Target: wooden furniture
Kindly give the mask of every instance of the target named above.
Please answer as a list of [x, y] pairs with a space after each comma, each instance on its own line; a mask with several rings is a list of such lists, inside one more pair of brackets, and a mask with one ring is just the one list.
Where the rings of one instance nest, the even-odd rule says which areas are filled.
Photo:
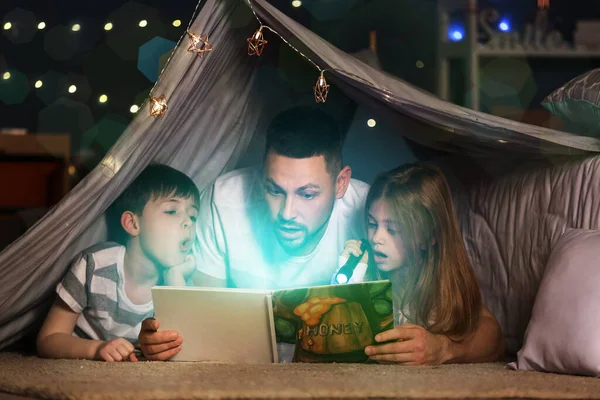
[[[455, 59], [465, 60], [465, 86], [464, 91], [469, 94], [465, 106], [477, 111], [480, 109], [480, 60], [484, 58], [505, 57], [538, 58], [600, 58], [600, 50], [581, 46], [572, 46], [563, 40], [559, 33], [555, 31], [542, 33], [547, 25], [547, 9], [539, 8], [535, 24], [528, 24], [523, 32], [498, 32], [489, 23], [490, 13], [479, 9], [478, 0], [438, 0], [438, 8], [437, 15], [439, 28], [437, 66], [438, 75], [437, 94], [443, 100], [449, 101], [450, 95], [450, 60]], [[450, 41], [448, 35], [451, 24], [450, 13], [461, 10], [465, 13], [464, 32], [457, 41]], [[480, 42], [479, 36], [480, 32], [487, 36], [488, 40], [484, 43]], [[548, 7], [548, 2], [541, 2]], [[565, 82], [560, 82], [557, 86]]]
[[57, 203], [69, 191], [70, 138], [69, 134], [32, 134], [20, 135], [0, 134], [0, 210], [6, 212], [29, 208], [48, 208]]

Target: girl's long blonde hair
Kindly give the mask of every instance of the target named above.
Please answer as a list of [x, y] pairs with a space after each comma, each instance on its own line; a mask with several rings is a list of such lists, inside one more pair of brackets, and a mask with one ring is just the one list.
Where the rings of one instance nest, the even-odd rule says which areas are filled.
[[423, 326], [431, 332], [455, 336], [461, 336], [475, 331], [481, 314], [482, 301], [478, 285], [459, 228], [449, 186], [442, 172], [435, 166], [424, 164], [409, 164], [379, 175], [371, 187], [366, 202], [367, 211], [376, 200], [385, 200], [392, 218], [400, 225], [399, 235], [404, 243], [408, 272], [406, 282], [400, 282], [402, 293], [399, 306], [409, 321]]

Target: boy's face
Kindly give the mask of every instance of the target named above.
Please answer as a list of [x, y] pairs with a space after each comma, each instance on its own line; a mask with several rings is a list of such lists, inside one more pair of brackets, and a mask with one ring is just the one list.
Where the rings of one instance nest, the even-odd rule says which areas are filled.
[[168, 197], [151, 199], [145, 206], [142, 215], [138, 217], [139, 227], [139, 237], [141, 248], [148, 257], [160, 266], [169, 267], [183, 263], [187, 255], [191, 253], [196, 236], [196, 219], [199, 211], [192, 198]]

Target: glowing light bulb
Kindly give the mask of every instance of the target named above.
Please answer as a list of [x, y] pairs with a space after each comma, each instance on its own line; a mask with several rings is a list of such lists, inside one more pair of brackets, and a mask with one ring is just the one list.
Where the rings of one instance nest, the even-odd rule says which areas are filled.
[[178, 20], [174, 20], [173, 23], [172, 23], [174, 27], [178, 27], [181, 26], [181, 20], [177, 19]]
[[100, 103], [104, 103], [107, 102], [108, 98], [108, 96], [104, 94], [103, 94], [99, 96], [99, 101]]
[[113, 28], [113, 24], [110, 22], [109, 22], [104, 25], [104, 29], [105, 31], [109, 31]]
[[11, 76], [10, 71], [9, 73], [8, 71], [3, 74], [3, 79], [6, 80], [10, 79]]
[[139, 22], [139, 26], [142, 27], [146, 27], [148, 23], [146, 20], [142, 20]]
[[45, 29], [46, 25], [46, 23], [42, 21], [43, 22], [39, 22], [37, 27], [38, 27], [39, 30], [41, 30]]
[[36, 89], [37, 88], [41, 88], [43, 86], [43, 82], [41, 80], [37, 80], [34, 85]]
[[12, 25], [11, 22], [6, 22], [3, 27], [5, 29], [3, 30], [7, 30], [11, 29]]
[[68, 89], [69, 93], [74, 93], [78, 90], [77, 89], [76, 85], [71, 85]]
[[370, 119], [367, 121], [367, 125], [372, 128], [376, 126], [376, 121], [374, 119]]
[[299, 0], [293, 0], [295, 1], [291, 1], [293, 2], [291, 3], [293, 7], [297, 8], [301, 6], [302, 4], [303, 3]]
[[132, 105], [130, 108], [130, 112], [133, 113], [137, 113], [139, 109], [140, 108], [136, 105]]
[[81, 29], [81, 25], [79, 24], [73, 24], [71, 30], [72, 28], [72, 31], [76, 32], [80, 30]]

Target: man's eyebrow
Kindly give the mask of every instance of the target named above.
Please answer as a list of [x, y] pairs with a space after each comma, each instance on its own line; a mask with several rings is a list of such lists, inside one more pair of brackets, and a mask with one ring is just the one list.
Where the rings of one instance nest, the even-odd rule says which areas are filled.
[[271, 185], [280, 190], [283, 191], [283, 189], [278, 185], [270, 178], [267, 178], [266, 181], [266, 183]]
[[314, 184], [307, 184], [297, 189], [297, 192], [303, 191], [309, 189], [320, 189], [320, 187], [318, 185]]

